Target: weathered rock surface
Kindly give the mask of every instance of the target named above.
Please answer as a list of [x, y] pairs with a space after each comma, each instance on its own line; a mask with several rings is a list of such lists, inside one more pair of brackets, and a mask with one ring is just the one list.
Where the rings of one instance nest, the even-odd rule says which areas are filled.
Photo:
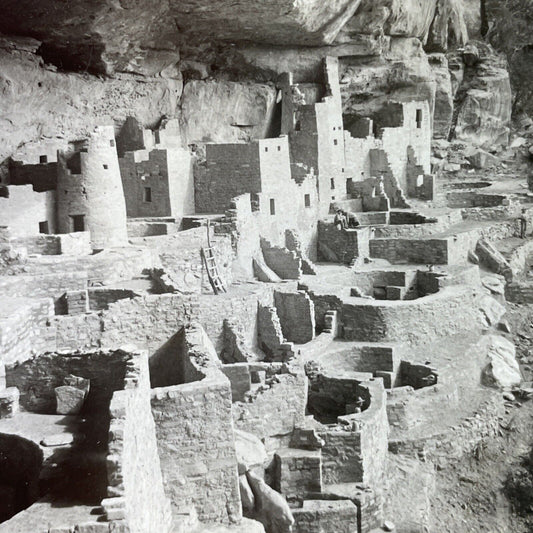
[[437, 0], [363, 0], [355, 15], [346, 25], [345, 30], [361, 33], [372, 34], [383, 30], [386, 35], [408, 37], [415, 37], [425, 40], [434, 17], [437, 4]]
[[56, 412], [59, 414], [78, 414], [82, 409], [85, 398], [85, 392], [82, 390], [75, 387], [64, 385], [66, 386], [57, 387], [55, 390], [57, 405]]
[[250, 513], [254, 511], [255, 505], [255, 498], [253, 493], [248, 482], [247, 478], [245, 474], [241, 474], [239, 477], [239, 487], [243, 512], [246, 513]]
[[509, 75], [504, 60], [500, 57], [487, 45], [478, 43], [477, 48], [479, 59], [473, 62], [471, 53], [466, 59], [467, 63], [464, 76], [456, 97], [457, 112], [456, 110], [455, 138], [480, 146], [492, 147], [499, 144], [507, 144], [509, 139], [509, 127], [512, 109], [512, 96]]
[[380, 109], [387, 103], [391, 101], [401, 102], [416, 100], [428, 100], [432, 108], [435, 97], [436, 87], [434, 75], [420, 41], [415, 38], [393, 38], [387, 51], [380, 58], [363, 60], [345, 58], [341, 64], [341, 90], [343, 101], [343, 113], [348, 114], [371, 113]]
[[464, 16], [464, 5], [462, 0], [438, 0], [433, 21], [429, 33], [426, 46], [426, 50], [433, 52], [445, 52], [452, 47], [462, 46], [467, 43], [469, 38], [468, 31]]
[[317, 47], [305, 47], [271, 46], [247, 43], [226, 48], [216, 60], [221, 63], [220, 68], [229, 70], [240, 77], [261, 80], [276, 80], [279, 75], [289, 71], [293, 73], [295, 82], [308, 82], [322, 79], [323, 65], [322, 61], [326, 56], [343, 57], [379, 57], [390, 45], [390, 38], [379, 33], [374, 35], [360, 34], [346, 34], [343, 38], [347, 42], [339, 42], [340, 36], [334, 45]]
[[57, 143], [86, 136], [94, 128], [94, 124], [112, 116], [119, 124], [132, 114], [144, 125], [155, 125], [163, 115], [173, 115], [176, 111], [176, 105], [182, 89], [182, 81], [162, 78], [150, 79], [127, 75], [114, 79], [105, 80], [86, 74], [66, 74], [44, 67], [40, 58], [33, 53], [38, 43], [18, 40], [15, 45], [10, 41], [0, 39], [0, 91], [2, 103], [0, 107], [0, 162], [22, 145], [41, 139], [57, 139]]
[[115, 2], [107, 1], [89, 2], [85, 0], [71, 0], [67, 6], [48, 0], [42, 0], [37, 3], [32, 0], [8, 0], [3, 6], [4, 14], [0, 22], [0, 31], [6, 34], [30, 35], [43, 41], [42, 53], [54, 64], [74, 69], [84, 68], [94, 72], [111, 73], [115, 71], [135, 72], [152, 75], [177, 62], [180, 57], [177, 45], [184, 43], [219, 40], [259, 42], [273, 44], [319, 45], [331, 43], [341, 28], [359, 6], [360, 0], [309, 0], [305, 2], [294, 0], [282, 0], [276, 3], [247, 1], [236, 3], [230, 0], [223, 0], [215, 3], [208, 0], [153, 2], [140, 0]]
[[533, 85], [531, 81], [533, 77], [533, 28], [531, 22], [533, 14], [533, 3], [526, 0], [484, 0], [486, 16], [483, 32], [494, 47], [506, 55], [509, 65], [510, 75], [513, 87], [514, 101], [514, 108], [517, 113], [524, 112], [531, 116], [533, 112]]
[[234, 430], [235, 438], [235, 448], [239, 471], [241, 475], [253, 467], [262, 466], [267, 462], [268, 458], [265, 447], [260, 439], [251, 434], [241, 430], [236, 429]]
[[491, 335], [482, 340], [482, 342], [487, 350], [488, 363], [483, 372], [482, 383], [486, 385], [504, 388], [518, 386], [522, 380], [518, 362], [515, 357], [516, 353], [514, 344], [503, 337]]
[[428, 55], [429, 64], [435, 77], [436, 85], [435, 105], [433, 121], [433, 137], [439, 139], [447, 139], [448, 137], [452, 122], [454, 105], [451, 76], [448, 66], [448, 62], [444, 54], [437, 53]]
[[284, 497], [266, 484], [263, 480], [251, 472], [247, 472], [246, 476], [255, 498], [256, 504], [255, 513], [256, 511], [256, 519], [260, 521], [265, 527], [267, 531], [275, 531], [278, 533], [289, 533], [294, 522], [291, 510]]
[[194, 80], [185, 85], [181, 102], [181, 120], [184, 137], [190, 142], [233, 142], [255, 138], [262, 138], [266, 136], [273, 118], [277, 92], [274, 86], [261, 84], [215, 81], [206, 81]]

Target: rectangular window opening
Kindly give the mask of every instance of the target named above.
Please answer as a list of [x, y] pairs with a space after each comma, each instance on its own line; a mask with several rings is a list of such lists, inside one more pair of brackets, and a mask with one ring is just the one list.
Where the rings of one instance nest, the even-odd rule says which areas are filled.
[[265, 152], [268, 152], [268, 147], [265, 147]]
[[108, 169], [108, 165], [107, 164], [103, 164], [103, 168], [106, 169]]
[[335, 189], [335, 182], [334, 178], [331, 178], [330, 181], [330, 187], [331, 189]]
[[270, 213], [271, 215], [275, 215], [275, 201], [274, 199], [270, 199]]
[[334, 139], [334, 145], [337, 146], [338, 144], [338, 140], [336, 139]]
[[417, 109], [416, 112], [416, 121], [417, 127], [419, 130], [422, 126], [423, 116], [423, 110], [421, 109]]
[[81, 232], [85, 231], [85, 215], [69, 215], [72, 220], [72, 231], [75, 232]]
[[151, 203], [152, 201], [152, 191], [150, 187], [144, 187], [143, 197], [143, 201], [146, 202]]
[[39, 162], [40, 164], [44, 164], [48, 162], [48, 160], [47, 155], [40, 155], [39, 158]]
[[110, 145], [111, 147], [115, 147], [115, 142], [112, 138], [110, 141]]
[[304, 197], [304, 203], [306, 208], [310, 207], [311, 203], [310, 196], [310, 194], [305, 194]]
[[42, 234], [49, 234], [49, 225], [48, 221], [42, 221], [44, 222], [39, 222], [39, 233]]

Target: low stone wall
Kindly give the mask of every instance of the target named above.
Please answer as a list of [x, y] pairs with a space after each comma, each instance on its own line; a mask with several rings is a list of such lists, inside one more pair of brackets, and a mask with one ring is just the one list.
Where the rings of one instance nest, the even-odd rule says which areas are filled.
[[54, 307], [52, 299], [31, 299], [2, 297], [2, 307], [0, 311], [0, 362], [5, 363], [21, 362], [29, 358], [34, 354], [55, 349], [55, 329], [47, 327], [54, 314]]
[[265, 239], [261, 239], [261, 246], [265, 263], [271, 269], [282, 279], [299, 279], [302, 275], [302, 262], [295, 251], [292, 251], [280, 246], [275, 246]]
[[68, 272], [32, 275], [23, 274], [23, 275], [0, 277], [0, 296], [13, 297], [46, 298], [52, 298], [57, 299], [67, 291], [84, 290], [87, 286], [87, 272], [83, 271], [76, 272]]
[[325, 442], [322, 452], [323, 469], [322, 474], [325, 485], [362, 482], [373, 487], [379, 487], [383, 482], [388, 446], [388, 425], [386, 409], [386, 396], [382, 381], [378, 379], [361, 382], [361, 387], [366, 387], [370, 401], [368, 407], [361, 412], [339, 417], [339, 425], [318, 432]]
[[[265, 439], [265, 445], [271, 449], [277, 449], [280, 445], [278, 437], [287, 436], [291, 434], [295, 426], [301, 425], [305, 417], [307, 401], [307, 378], [302, 368], [285, 365], [273, 364], [271, 368], [274, 379], [264, 386], [257, 388], [252, 396], [245, 402], [234, 402], [233, 407], [233, 414], [234, 424], [236, 428], [253, 434], [261, 439]], [[277, 365], [278, 371], [274, 370]]]
[[343, 337], [349, 340], [371, 342], [406, 342], [414, 344], [444, 336], [485, 327], [488, 319], [493, 313], [501, 315], [505, 310], [481, 289], [461, 286], [444, 287], [437, 293], [416, 300], [402, 301], [367, 301], [356, 299], [352, 302], [345, 301], [342, 308], [341, 322], [343, 326]]
[[130, 356], [124, 352], [119, 350], [115, 352], [100, 352], [65, 354], [59, 353], [50, 353], [37, 356], [18, 364], [6, 365], [6, 385], [19, 388], [20, 394], [20, 404], [27, 411], [51, 414], [55, 414], [56, 406], [55, 387], [61, 386], [65, 377], [71, 375], [82, 377], [91, 381], [90, 391], [85, 403], [84, 412], [99, 413], [107, 411], [113, 392], [121, 389], [124, 383], [126, 362]]
[[370, 228], [345, 229], [341, 230], [337, 229], [333, 222], [319, 221], [318, 226], [318, 255], [321, 260], [340, 262], [346, 264], [350, 264], [357, 259], [362, 259], [369, 256]]
[[449, 243], [448, 239], [404, 239], [391, 238], [387, 239], [374, 239], [370, 240], [370, 257], [385, 259], [393, 264], [403, 263], [444, 265], [449, 263], [449, 256], [448, 251]]
[[69, 351], [98, 349], [102, 345], [101, 341], [104, 324], [101, 313], [88, 313], [86, 314], [63, 316], [55, 316], [50, 321], [55, 339], [55, 347], [59, 350]]
[[125, 289], [115, 289], [105, 287], [107, 288], [92, 288], [88, 290], [89, 308], [91, 311], [104, 310], [108, 309], [109, 304], [116, 302], [123, 299], [130, 299], [140, 295], [131, 290]]
[[295, 521], [293, 528], [294, 533], [321, 533], [324, 531], [339, 533], [353, 533], [358, 530], [358, 511], [356, 506], [349, 500], [308, 500], [303, 502], [303, 508], [292, 509], [293, 514]]
[[29, 254], [52, 255], [67, 255], [80, 256], [92, 254], [90, 243], [90, 232], [76, 232], [65, 234], [41, 234], [11, 239], [8, 240], [13, 245], [25, 247]]
[[493, 207], [502, 205], [507, 198], [505, 195], [489, 194], [485, 194], [474, 191], [470, 191], [466, 192], [450, 192], [446, 195], [448, 207], [459, 208]]

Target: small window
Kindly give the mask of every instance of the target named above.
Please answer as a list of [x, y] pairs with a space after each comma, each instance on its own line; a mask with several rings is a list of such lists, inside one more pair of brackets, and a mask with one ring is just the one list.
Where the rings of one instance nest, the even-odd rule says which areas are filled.
[[419, 130], [422, 126], [423, 116], [423, 110], [421, 109], [417, 109], [416, 112], [416, 121], [417, 127]]
[[341, 172], [344, 173], [345, 171], [344, 167], [343, 169], [342, 167]]
[[111, 147], [115, 147], [115, 142], [112, 138], [110, 141], [110, 145]]
[[271, 215], [275, 215], [275, 201], [274, 199], [270, 199], [270, 213]]
[[268, 152], [268, 147], [265, 147], [265, 152]]
[[103, 168], [107, 170], [108, 169], [108, 165], [107, 164], [103, 164]]
[[145, 202], [151, 203], [152, 201], [152, 191], [150, 187], [144, 187], [143, 200]]
[[336, 129], [336, 127], [333, 127], [333, 131], [337, 130]]
[[75, 232], [81, 232], [85, 231], [85, 215], [71, 215], [72, 223], [72, 231]]
[[335, 182], [334, 178], [331, 178], [330, 181], [330, 187], [331, 189], [335, 189]]
[[280, 151], [281, 151], [281, 146], [277, 146], [277, 150]]
[[39, 163], [42, 164], [44, 164], [48, 162], [48, 160], [47, 155], [40, 155], [39, 159]]
[[334, 139], [334, 145], [337, 146], [338, 144], [338, 140], [336, 139]]
[[39, 222], [39, 233], [44, 234], [49, 234], [49, 225], [48, 221], [42, 221], [44, 222]]
[[331, 199], [334, 200], [335, 200], [335, 196], [332, 196]]
[[310, 194], [305, 194], [304, 197], [304, 204], [306, 208], [310, 207], [311, 203], [310, 198]]
[[156, 144], [160, 144], [160, 134], [159, 130], [157, 130], [154, 132], [154, 136], [155, 142]]

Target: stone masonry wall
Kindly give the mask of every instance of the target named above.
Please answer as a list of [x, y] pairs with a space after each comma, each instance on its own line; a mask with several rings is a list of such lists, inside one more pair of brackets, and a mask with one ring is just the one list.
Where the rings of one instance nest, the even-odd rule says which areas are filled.
[[0, 358], [2, 363], [10, 363], [24, 361], [36, 353], [48, 350], [55, 349], [55, 339], [53, 339], [54, 329], [47, 327], [47, 323], [54, 316], [54, 307], [52, 299], [14, 299], [2, 296], [2, 305], [0, 309]]
[[421, 240], [403, 239], [372, 239], [370, 242], [370, 256], [374, 258], [380, 258], [385, 259], [394, 264], [403, 262], [419, 264], [449, 264], [448, 253], [449, 243], [447, 239], [425, 239]]
[[299, 344], [304, 344], [312, 340], [315, 335], [315, 324], [314, 305], [311, 299], [304, 291], [288, 292], [275, 291], [274, 296], [274, 300], [284, 337], [287, 341]]
[[40, 193], [34, 191], [31, 185], [21, 185], [8, 187], [9, 194], [8, 198], [0, 197], [0, 226], [5, 226], [9, 227], [13, 237], [38, 235], [40, 233], [39, 226], [39, 222], [48, 222], [49, 231], [55, 234], [55, 207], [56, 195], [55, 191], [48, 191]]
[[171, 501], [173, 514], [177, 515], [189, 506], [194, 505], [200, 519], [205, 521], [230, 522], [241, 518], [241, 508], [231, 412], [231, 388], [227, 379], [220, 373], [220, 377], [164, 388], [157, 388], [152, 390], [152, 410], [156, 425], [157, 440], [164, 481], [165, 491]]
[[87, 273], [82, 271], [70, 272], [35, 275], [21, 275], [0, 277], [0, 295], [4, 297], [20, 297], [43, 298], [50, 297], [56, 299], [67, 291], [84, 290], [87, 286]]
[[207, 144], [206, 149], [206, 167], [195, 173], [195, 197], [196, 213], [224, 213], [229, 207], [232, 198], [245, 193], [261, 193], [261, 184], [259, 154], [259, 146], [257, 142], [242, 144]]
[[[499, 307], [497, 303], [480, 289], [456, 286], [443, 288], [439, 293], [420, 298], [416, 300], [395, 302], [383, 301], [373, 304], [344, 304], [341, 320], [344, 326], [344, 338], [352, 340], [379, 342], [383, 341], [416, 343], [435, 338], [483, 327], [486, 323], [486, 310], [493, 306]], [[439, 317], [435, 321], [430, 317]]]
[[262, 439], [291, 434], [294, 427], [302, 423], [305, 416], [307, 401], [307, 379], [302, 369], [291, 369], [291, 373], [281, 373], [276, 376], [276, 382], [258, 391], [253, 398], [245, 403], [237, 402], [233, 404], [233, 415], [235, 427], [242, 430], [253, 434]]
[[125, 361], [127, 357], [121, 350], [113, 353], [101, 352], [65, 354], [50, 353], [37, 356], [21, 363], [6, 366], [6, 381], [8, 385], [17, 387], [20, 392], [20, 403], [28, 411], [51, 414], [55, 413], [56, 405], [55, 388], [63, 384], [63, 379], [71, 374], [91, 380], [91, 385], [85, 408], [93, 412], [106, 411], [113, 392], [122, 388], [125, 374]]
[[[356, 259], [361, 258], [368, 257], [369, 253], [369, 246], [370, 232], [368, 228], [341, 230], [337, 229], [335, 224], [321, 221], [318, 225], [318, 235], [319, 257], [330, 261], [335, 260], [342, 263], [349, 264]], [[327, 257], [332, 253], [333, 257]]]
[[[129, 531], [133, 533], [145, 533], [149, 532], [168, 533], [171, 528], [171, 519], [170, 504], [164, 493], [160, 463], [156, 439], [156, 432], [150, 405], [150, 387], [147, 357], [146, 353], [135, 353], [127, 363], [126, 374], [123, 383], [124, 390], [115, 392], [110, 405], [109, 454], [107, 458], [108, 478], [108, 499], [102, 502], [105, 511], [107, 502], [111, 509], [105, 517], [112, 522], [110, 531]], [[119, 529], [127, 525], [130, 529]]]
[[123, 300], [110, 304], [108, 310], [103, 312], [102, 345], [116, 347], [128, 342], [139, 342], [141, 338], [143, 346], [149, 349], [157, 349], [169, 339], [185, 324], [194, 320], [199, 321], [207, 332], [219, 354], [224, 346], [224, 332], [223, 321], [224, 317], [231, 317], [242, 324], [246, 333], [245, 341], [251, 346], [256, 343], [257, 333], [257, 302], [272, 303], [272, 288], [262, 286], [253, 291], [234, 291], [230, 294], [212, 295], [150, 295], [128, 300]]

